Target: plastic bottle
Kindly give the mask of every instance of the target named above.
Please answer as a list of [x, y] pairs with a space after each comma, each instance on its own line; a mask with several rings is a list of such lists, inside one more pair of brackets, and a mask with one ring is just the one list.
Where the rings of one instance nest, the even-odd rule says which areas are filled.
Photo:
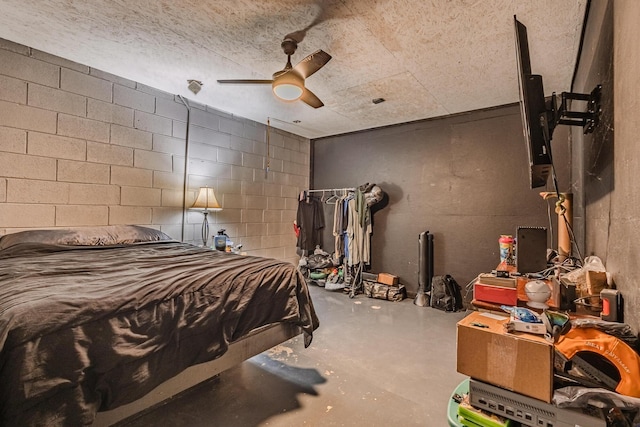
[[221, 229], [217, 231], [219, 232], [218, 233], [214, 238], [214, 248], [220, 251], [226, 251], [227, 245], [227, 241], [228, 237], [225, 233], [226, 229]]
[[513, 261], [513, 247], [514, 241], [513, 236], [509, 235], [500, 235], [499, 241], [500, 263], [511, 264]]

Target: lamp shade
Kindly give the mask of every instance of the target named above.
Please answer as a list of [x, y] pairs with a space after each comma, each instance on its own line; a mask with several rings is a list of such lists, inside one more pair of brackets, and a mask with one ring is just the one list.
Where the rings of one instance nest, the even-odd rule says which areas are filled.
[[218, 211], [222, 209], [222, 208], [216, 198], [213, 188], [207, 187], [200, 187], [199, 192], [194, 203], [191, 207], [191, 209], [201, 209], [214, 211]]

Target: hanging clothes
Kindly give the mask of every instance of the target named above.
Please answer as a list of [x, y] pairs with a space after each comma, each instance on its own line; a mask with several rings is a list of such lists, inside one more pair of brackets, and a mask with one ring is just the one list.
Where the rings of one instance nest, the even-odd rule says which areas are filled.
[[348, 216], [346, 233], [348, 240], [348, 256], [347, 254], [348, 265], [353, 266], [361, 263], [370, 264], [370, 239], [372, 232], [371, 216], [369, 208], [365, 202], [364, 196], [361, 190], [357, 189], [353, 197], [347, 200], [348, 208]]
[[347, 200], [350, 195], [343, 195], [336, 200], [334, 208], [333, 221], [334, 221], [333, 226], [332, 233], [334, 237], [334, 259], [340, 262], [347, 252], [345, 248], [345, 237], [347, 222]]
[[357, 228], [357, 221], [356, 200], [352, 198], [347, 201], [347, 210], [348, 218], [346, 232], [346, 243], [347, 262], [350, 267], [359, 263], [359, 254], [357, 250], [356, 233], [358, 233]]
[[353, 192], [349, 192], [342, 200], [342, 233], [343, 251], [343, 255], [348, 261], [349, 253], [349, 244], [350, 240], [348, 230], [349, 204], [349, 202], [354, 196]]
[[342, 227], [342, 204], [343, 196], [336, 201], [334, 208], [333, 223], [332, 235], [334, 236], [334, 259], [339, 261], [344, 254], [343, 247], [344, 243]]
[[317, 245], [322, 245], [322, 230], [325, 226], [324, 219], [324, 213], [322, 205], [320, 201], [313, 197], [307, 197], [299, 201], [296, 221], [300, 231], [297, 241], [297, 247], [301, 250], [311, 254]]

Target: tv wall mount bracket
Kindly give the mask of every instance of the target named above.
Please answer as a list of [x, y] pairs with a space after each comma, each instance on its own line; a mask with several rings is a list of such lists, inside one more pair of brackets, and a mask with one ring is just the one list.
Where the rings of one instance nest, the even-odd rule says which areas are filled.
[[[557, 97], [555, 91], [552, 95], [546, 113], [540, 115], [541, 125], [544, 130], [550, 130], [552, 132], [556, 125], [582, 126], [584, 134], [592, 133], [599, 122], [599, 118], [601, 111], [601, 97], [602, 85], [597, 85], [590, 94], [567, 92], [562, 92], [560, 96], [561, 101], [559, 107], [557, 104]], [[586, 102], [586, 111], [575, 111], [569, 110], [568, 103], [571, 101]], [[551, 135], [545, 135], [547, 138]]]

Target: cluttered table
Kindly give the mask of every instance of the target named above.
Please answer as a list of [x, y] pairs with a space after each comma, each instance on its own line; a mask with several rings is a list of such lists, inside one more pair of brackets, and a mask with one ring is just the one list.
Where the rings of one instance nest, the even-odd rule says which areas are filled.
[[577, 316], [594, 316], [609, 321], [622, 321], [622, 307], [619, 303], [619, 292], [607, 288], [607, 279], [605, 273], [587, 272], [583, 284], [577, 284], [563, 278], [558, 279], [553, 275], [546, 277], [534, 274], [518, 274], [515, 266], [502, 261], [492, 273], [480, 273], [475, 281], [473, 297], [471, 304], [475, 309], [502, 312], [501, 305], [527, 307], [539, 312], [545, 309], [558, 310]]
[[[528, 305], [529, 299], [526, 289], [527, 283], [535, 279], [516, 273], [515, 266], [502, 262], [497, 267], [492, 273], [487, 273], [478, 275], [474, 287], [474, 297], [471, 304], [476, 308], [488, 310], [501, 311], [500, 306], [503, 305], [523, 306]], [[547, 286], [549, 292], [549, 296], [544, 303], [549, 307], [558, 309], [561, 305], [561, 301], [560, 288], [551, 279], [537, 278], [536, 281]], [[545, 308], [541, 306], [536, 308]]]
[[[639, 338], [623, 321], [622, 303], [618, 291], [607, 287], [605, 274], [601, 271], [586, 271], [580, 282], [573, 280], [575, 276], [566, 277], [562, 274], [552, 274], [547, 277], [537, 274], [518, 275], [515, 266], [502, 262], [490, 273], [479, 274], [473, 284], [474, 296], [471, 304], [475, 310], [457, 324], [457, 371], [471, 377], [475, 395], [470, 392], [472, 407], [529, 425], [577, 425], [574, 421], [580, 419], [583, 426], [610, 426], [605, 420], [603, 409], [635, 408], [635, 413], [624, 413], [628, 422], [638, 422], [621, 426], [640, 425], [640, 373]], [[600, 396], [602, 408], [594, 408], [585, 400], [569, 394], [576, 390], [590, 396]], [[522, 400], [521, 410], [516, 412], [500, 411], [499, 407], [518, 406]], [[531, 322], [519, 318], [523, 313], [534, 318]], [[537, 409], [542, 414], [556, 414], [551, 418], [537, 414]], [[561, 423], [560, 417], [566, 417], [570, 424]], [[561, 401], [567, 411], [556, 406]], [[505, 395], [498, 397], [495, 390]]]

